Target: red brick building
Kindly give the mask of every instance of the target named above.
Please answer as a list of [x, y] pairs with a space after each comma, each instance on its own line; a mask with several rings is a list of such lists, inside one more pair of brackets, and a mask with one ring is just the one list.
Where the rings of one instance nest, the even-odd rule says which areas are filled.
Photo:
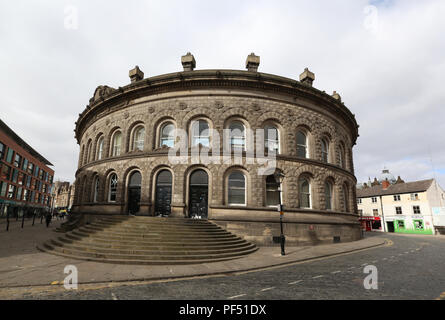
[[25, 214], [29, 215], [50, 210], [51, 198], [51, 190], [53, 182], [54, 170], [48, 167], [53, 165], [30, 146], [0, 119], [0, 216], [4, 217], [9, 213], [10, 217]]

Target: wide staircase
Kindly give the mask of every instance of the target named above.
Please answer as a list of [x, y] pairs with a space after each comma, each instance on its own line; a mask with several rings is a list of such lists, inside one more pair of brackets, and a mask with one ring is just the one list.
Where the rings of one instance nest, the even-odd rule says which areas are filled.
[[196, 220], [176, 218], [143, 217], [125, 216], [104, 216], [91, 223], [52, 239], [38, 246], [38, 250], [71, 258], [100, 262], [123, 264], [145, 264], [149, 265], [172, 264], [192, 264], [222, 261], [239, 258], [256, 251], [257, 247], [212, 223], [204, 220]]

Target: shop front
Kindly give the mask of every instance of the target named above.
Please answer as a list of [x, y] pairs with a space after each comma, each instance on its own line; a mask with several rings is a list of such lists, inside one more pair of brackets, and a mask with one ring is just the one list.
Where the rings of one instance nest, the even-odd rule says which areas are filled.
[[367, 231], [383, 231], [382, 228], [381, 218], [380, 217], [370, 216], [361, 216], [359, 220], [361, 224], [362, 228], [362, 230]]

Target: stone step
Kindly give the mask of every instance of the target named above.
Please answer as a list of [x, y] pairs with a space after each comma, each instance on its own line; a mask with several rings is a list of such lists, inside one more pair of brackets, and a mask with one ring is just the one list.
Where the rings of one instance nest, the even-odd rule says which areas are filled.
[[161, 252], [146, 255], [144, 254], [129, 253], [125, 254], [109, 253], [88, 252], [81, 250], [77, 250], [70, 248], [55, 246], [45, 242], [43, 246], [48, 249], [67, 254], [70, 254], [81, 257], [99, 258], [103, 259], [132, 260], [159, 260], [168, 262], [170, 260], [199, 260], [225, 258], [230, 258], [242, 256], [255, 251], [256, 247], [238, 251], [233, 253], [227, 253], [201, 254], [195, 253], [185, 254], [185, 253], [174, 255], [166, 255], [165, 253]]
[[203, 248], [176, 248], [168, 246], [162, 247], [155, 247], [138, 249], [134, 247], [120, 248], [108, 248], [93, 246], [89, 246], [78, 242], [71, 244], [58, 241], [53, 239], [49, 241], [50, 245], [81, 251], [102, 254], [117, 254], [140, 255], [176, 255], [174, 256], [183, 255], [209, 255], [231, 253], [236, 253], [241, 251], [239, 250], [246, 250], [254, 248], [254, 245], [247, 243], [243, 247], [229, 248], [226, 247], [209, 249]]
[[52, 239], [38, 246], [39, 250], [67, 257], [92, 261], [131, 264], [183, 264], [204, 263], [229, 260], [238, 258], [256, 251], [258, 247], [206, 220], [193, 220], [181, 218], [165, 218], [122, 216], [102, 216], [91, 223]]
[[112, 245], [117, 244], [127, 245], [131, 246], [142, 245], [142, 246], [149, 245], [156, 245], [159, 243], [163, 245], [173, 245], [196, 246], [198, 247], [203, 245], [212, 246], [218, 246], [226, 244], [231, 245], [246, 243], [246, 241], [242, 239], [236, 237], [231, 239], [213, 239], [205, 241], [198, 239], [190, 239], [186, 242], [183, 241], [183, 239], [170, 239], [165, 240], [155, 239], [158, 241], [149, 241], [149, 239], [123, 240], [119, 240], [100, 237], [101, 236], [87, 237], [79, 236], [72, 233], [68, 233], [64, 236], [67, 238], [67, 241], [80, 241], [90, 243], [103, 243]]
[[[150, 231], [154, 230], [166, 232], [177, 232], [178, 228], [166, 227], [162, 226], [158, 227], [154, 226], [147, 226], [135, 228], [132, 228], [120, 225], [109, 227], [93, 225], [89, 224], [82, 227], [91, 230], [102, 231], [106, 230], [121, 231], [132, 233], [150, 232]], [[181, 232], [198, 233], [215, 233], [228, 232], [221, 228], [204, 228], [206, 229], [201, 228], [195, 229], [185, 227], [179, 229]]]
[[215, 239], [232, 238], [237, 236], [227, 232], [219, 234], [203, 233], [204, 234], [188, 233], [167, 233], [152, 231], [154, 232], [139, 233], [135, 233], [115, 232], [107, 230], [99, 232], [86, 229], [80, 227], [79, 229], [72, 231], [79, 235], [86, 236], [94, 236], [99, 234], [106, 237], [116, 239], [139, 239], [144, 238], [173, 239], [184, 239], [184, 241], [191, 238], [196, 239]]

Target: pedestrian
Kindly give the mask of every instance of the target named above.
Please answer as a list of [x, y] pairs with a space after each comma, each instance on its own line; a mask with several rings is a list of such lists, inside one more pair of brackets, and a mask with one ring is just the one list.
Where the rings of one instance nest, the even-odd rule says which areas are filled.
[[47, 228], [48, 228], [52, 218], [52, 216], [51, 212], [48, 212], [46, 216], [46, 224]]

